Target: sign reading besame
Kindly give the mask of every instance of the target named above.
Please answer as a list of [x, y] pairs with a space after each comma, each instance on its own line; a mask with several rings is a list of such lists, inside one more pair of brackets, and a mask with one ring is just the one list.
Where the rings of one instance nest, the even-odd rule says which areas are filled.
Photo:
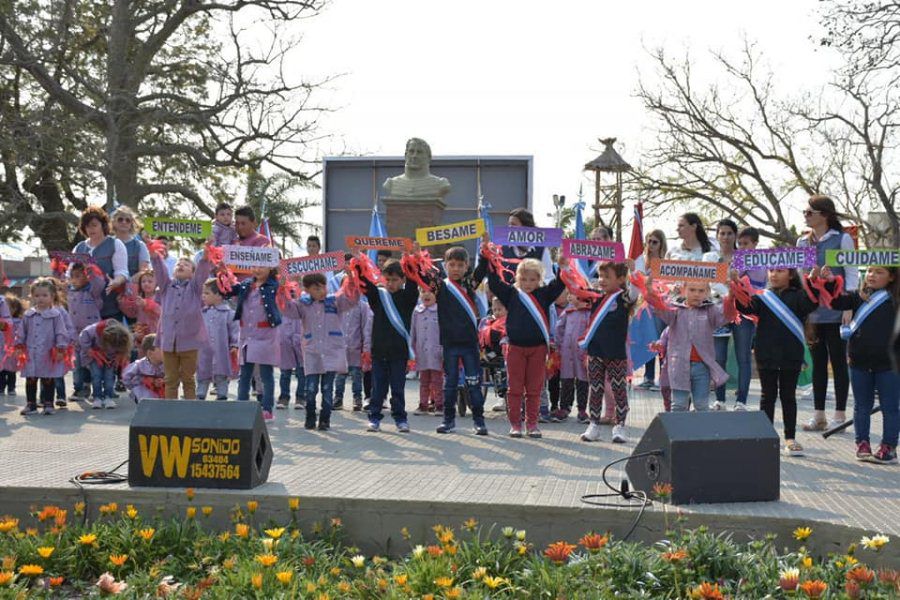
[[484, 234], [485, 228], [483, 219], [472, 219], [474, 220], [453, 223], [444, 225], [416, 229], [416, 239], [420, 246], [429, 246], [459, 242], [480, 237]]

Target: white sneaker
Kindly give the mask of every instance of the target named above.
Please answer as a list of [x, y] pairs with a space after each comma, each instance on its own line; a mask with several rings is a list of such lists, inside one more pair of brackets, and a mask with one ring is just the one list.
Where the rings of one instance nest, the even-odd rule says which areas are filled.
[[[841, 425], [846, 421], [836, 419], [833, 419], [829, 420], [827, 428], [830, 429], [828, 430], [833, 429]], [[844, 430], [840, 433], [847, 430]]]
[[103, 408], [103, 404], [102, 400], [95, 398], [94, 398], [91, 403], [93, 409], [101, 409]]
[[104, 402], [104, 406], [102, 406], [106, 409], [113, 409], [117, 408], [117, 404], [114, 399], [109, 398], [111, 399], [106, 399]]
[[591, 422], [585, 432], [581, 436], [582, 441], [591, 442], [597, 441], [600, 439], [601, 429], [599, 424]]
[[726, 406], [723, 402], [717, 401], [715, 401], [712, 406], [711, 409], [714, 411], [721, 411], [726, 410]]
[[491, 411], [494, 412], [505, 412], [507, 409], [506, 404], [504, 400], [501, 400], [492, 406]]
[[736, 402], [733, 409], [734, 411], [743, 412], [748, 411], [747, 407], [745, 403]]
[[625, 434], [625, 429], [623, 425], [614, 425], [612, 432], [612, 443], [625, 443], [629, 440]]

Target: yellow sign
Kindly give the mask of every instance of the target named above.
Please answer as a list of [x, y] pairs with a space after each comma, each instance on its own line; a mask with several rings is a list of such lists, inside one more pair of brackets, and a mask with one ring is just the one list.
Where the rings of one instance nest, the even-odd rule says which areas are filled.
[[195, 437], [159, 434], [145, 435], [141, 433], [138, 437], [142, 471], [145, 477], [152, 477], [157, 465], [157, 458], [161, 459], [162, 477], [171, 478], [240, 479], [240, 465], [232, 463], [237, 461], [241, 450], [241, 441], [237, 438], [225, 438]]
[[486, 230], [483, 219], [474, 219], [474, 220], [459, 222], [443, 225], [416, 229], [416, 239], [420, 246], [428, 246], [453, 243], [477, 238], [482, 236]]

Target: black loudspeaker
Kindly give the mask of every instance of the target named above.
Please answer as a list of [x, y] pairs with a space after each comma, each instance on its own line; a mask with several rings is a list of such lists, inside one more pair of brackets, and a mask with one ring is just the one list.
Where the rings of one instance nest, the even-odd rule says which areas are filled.
[[[643, 491], [652, 497], [654, 485], [658, 483], [672, 484], [671, 503], [677, 504], [764, 501], [778, 500], [780, 493], [780, 440], [772, 424], [761, 410], [742, 412], [694, 412], [660, 413], [651, 422], [626, 464], [626, 472], [633, 489]], [[641, 457], [635, 455], [655, 451], [659, 454]]]
[[129, 434], [129, 485], [136, 486], [250, 489], [266, 482], [274, 454], [258, 402], [236, 402], [169, 400], [148, 400], [141, 401], [131, 422]]

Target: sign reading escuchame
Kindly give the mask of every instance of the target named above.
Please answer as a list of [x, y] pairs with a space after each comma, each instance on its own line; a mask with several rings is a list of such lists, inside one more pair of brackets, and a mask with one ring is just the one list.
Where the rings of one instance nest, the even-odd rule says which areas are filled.
[[339, 251], [338, 251], [313, 256], [299, 257], [281, 260], [281, 270], [284, 275], [288, 277], [301, 277], [306, 274], [320, 272], [329, 272], [343, 269], [345, 264], [344, 253]]

